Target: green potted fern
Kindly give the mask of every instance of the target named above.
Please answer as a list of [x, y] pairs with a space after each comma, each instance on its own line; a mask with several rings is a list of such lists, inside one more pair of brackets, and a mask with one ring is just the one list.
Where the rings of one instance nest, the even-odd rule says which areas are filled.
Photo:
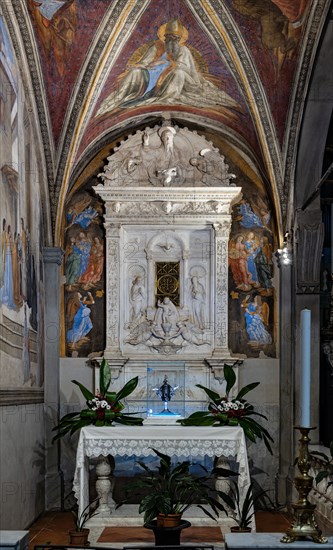
[[70, 509], [74, 519], [75, 528], [70, 530], [69, 531], [69, 544], [76, 546], [85, 546], [89, 545], [88, 539], [90, 531], [89, 529], [85, 527], [87, 521], [96, 515], [96, 508], [92, 508], [93, 503], [99, 500], [99, 497], [86, 506], [80, 514], [78, 512], [78, 506], [76, 502]]

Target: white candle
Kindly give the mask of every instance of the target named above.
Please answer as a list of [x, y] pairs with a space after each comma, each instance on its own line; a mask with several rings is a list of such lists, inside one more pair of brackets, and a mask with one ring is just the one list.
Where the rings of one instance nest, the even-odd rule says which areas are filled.
[[300, 427], [310, 427], [310, 399], [311, 377], [311, 312], [308, 308], [301, 311], [300, 325], [301, 347], [301, 356], [300, 379]]

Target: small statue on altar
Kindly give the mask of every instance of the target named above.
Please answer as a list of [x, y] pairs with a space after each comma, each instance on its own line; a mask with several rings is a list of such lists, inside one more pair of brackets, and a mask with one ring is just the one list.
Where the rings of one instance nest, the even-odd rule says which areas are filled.
[[152, 388], [161, 399], [164, 403], [164, 410], [159, 414], [174, 414], [169, 410], [168, 405], [169, 401], [171, 400], [179, 386], [177, 386], [173, 387], [169, 384], [167, 375], [165, 375], [162, 385], [158, 388]]

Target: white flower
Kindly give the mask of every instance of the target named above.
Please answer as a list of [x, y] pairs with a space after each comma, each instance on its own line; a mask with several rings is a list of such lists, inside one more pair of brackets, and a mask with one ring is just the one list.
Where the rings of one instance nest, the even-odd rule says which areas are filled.
[[112, 407], [108, 404], [106, 407], [107, 410], [110, 410], [111, 408]]
[[103, 408], [107, 407], [108, 403], [106, 402], [108, 401], [102, 400], [100, 403], [101, 408]]

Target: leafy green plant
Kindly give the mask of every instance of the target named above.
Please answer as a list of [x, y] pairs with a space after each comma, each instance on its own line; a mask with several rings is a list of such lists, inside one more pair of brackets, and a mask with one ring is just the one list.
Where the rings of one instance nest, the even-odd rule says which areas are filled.
[[78, 381], [72, 379], [72, 382], [78, 386], [86, 400], [87, 407], [80, 411], [67, 414], [61, 418], [59, 424], [52, 429], [57, 432], [52, 441], [54, 442], [68, 433], [72, 434], [81, 428], [89, 425], [102, 426], [110, 426], [115, 422], [128, 425], [142, 425], [143, 419], [132, 415], [137, 413], [123, 413], [124, 406], [121, 401], [133, 392], [137, 386], [138, 382], [138, 376], [127, 382], [123, 388], [117, 392], [110, 392], [111, 374], [110, 367], [107, 361], [103, 358], [100, 367], [100, 386], [99, 391], [95, 395]]
[[239, 488], [237, 482], [231, 480], [230, 489], [230, 494], [235, 504], [236, 517], [234, 518], [240, 530], [247, 529], [251, 527], [252, 519], [254, 515], [254, 503], [256, 499], [253, 495], [253, 481], [249, 486], [245, 495], [243, 502], [241, 500]]
[[259, 382], [252, 383], [244, 387], [240, 390], [235, 398], [230, 398], [230, 393], [236, 382], [236, 375], [232, 366], [224, 363], [224, 375], [226, 382], [226, 392], [224, 396], [221, 396], [216, 392], [197, 383], [197, 387], [203, 389], [210, 399], [207, 411], [199, 411], [195, 412], [185, 419], [177, 421], [185, 426], [241, 426], [245, 434], [252, 442], [256, 442], [257, 438], [262, 439], [268, 451], [272, 454], [272, 450], [270, 444], [273, 440], [269, 433], [253, 416], [261, 417], [267, 420], [266, 416], [254, 410], [254, 406], [244, 399], [244, 396], [258, 386]]
[[332, 440], [329, 447], [330, 453], [330, 458], [325, 453], [317, 451], [311, 451], [311, 455], [320, 457], [325, 463], [325, 468], [317, 473], [315, 479], [316, 485], [325, 479], [329, 480], [328, 481], [326, 490], [333, 485], [333, 442]]
[[91, 509], [91, 505], [95, 502], [99, 500], [99, 498], [97, 498], [86, 506], [79, 515], [78, 511], [78, 507], [76, 503], [70, 510], [73, 516], [75, 525], [75, 531], [80, 532], [84, 529], [86, 522], [91, 518], [98, 514], [97, 513], [96, 509]]
[[[159, 467], [157, 471], [149, 467], [142, 461], [137, 462], [147, 475], [127, 485], [127, 492], [139, 489], [148, 489], [148, 493], [142, 499], [139, 506], [139, 513], [144, 513], [144, 520], [147, 524], [159, 515], [180, 514], [192, 506], [198, 506], [209, 518], [217, 519], [219, 511], [227, 512], [221, 501], [234, 510], [234, 503], [230, 496], [221, 491], [211, 488], [209, 482], [211, 478], [206, 468], [202, 467], [206, 474], [195, 478], [189, 471], [190, 461], [184, 461], [172, 467], [171, 457], [156, 450], [152, 449], [160, 460]], [[234, 472], [223, 468], [214, 468], [212, 474], [225, 477], [238, 475]], [[205, 506], [212, 510], [212, 514]]]

